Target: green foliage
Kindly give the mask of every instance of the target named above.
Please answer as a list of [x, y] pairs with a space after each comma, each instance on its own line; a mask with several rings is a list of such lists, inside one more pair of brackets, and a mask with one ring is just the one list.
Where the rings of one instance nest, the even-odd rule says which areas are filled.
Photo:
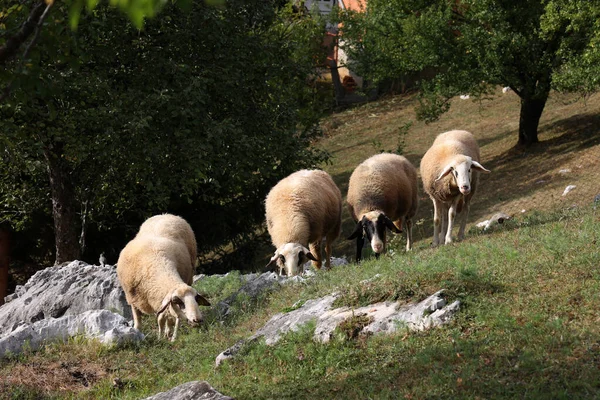
[[[33, 229], [32, 214], [49, 215], [48, 185], [43, 179], [48, 154], [58, 158], [76, 191], [76, 207], [86, 216], [88, 254], [94, 261], [100, 251], [106, 251], [113, 262], [126, 239], [130, 238], [145, 217], [167, 211], [183, 215], [194, 227], [201, 252], [233, 241], [242, 245], [264, 219], [262, 201], [269, 188], [279, 179], [297, 169], [316, 165], [326, 158], [326, 154], [308, 147], [320, 133], [316, 126], [320, 112], [314, 89], [305, 82], [312, 72], [324, 26], [311, 18], [295, 18], [289, 9], [278, 11], [275, 3], [258, 1], [231, 1], [227, 7], [209, 7], [196, 2], [187, 10], [167, 4], [161, 18], [148, 21], [143, 32], [125, 23], [121, 15], [101, 4], [83, 18], [76, 33], [63, 26], [69, 7], [60, 3], [23, 70], [12, 77], [15, 83], [10, 102], [0, 106], [0, 126], [3, 157], [0, 196], [8, 214], [3, 218], [22, 231]], [[9, 174], [14, 158], [27, 167], [16, 179]], [[30, 197], [29, 205], [16, 204], [18, 198]]]
[[448, 109], [448, 99], [460, 94], [469, 94], [473, 97], [485, 96], [493, 85], [510, 86], [521, 98], [544, 103], [551, 89], [578, 91], [587, 94], [597, 90], [600, 84], [598, 69], [600, 54], [598, 27], [600, 12], [600, 4], [586, 1], [532, 1], [515, 4], [496, 0], [450, 2], [444, 1], [395, 0], [391, 1], [375, 0], [368, 2], [366, 12], [343, 11], [334, 17], [343, 23], [341, 34], [344, 40], [342, 46], [349, 55], [354, 69], [366, 78], [379, 82], [389, 79], [414, 79], [423, 91], [422, 104], [417, 116], [431, 122]]
[[[108, 0], [109, 5], [119, 9], [127, 16], [137, 29], [142, 29], [146, 19], [155, 17], [169, 2], [165, 0]], [[93, 12], [99, 4], [101, 0], [71, 0], [69, 10], [69, 21], [70, 27], [74, 30], [78, 28], [81, 16], [85, 7], [88, 12]], [[188, 10], [191, 8], [192, 0], [176, 0], [171, 2], [177, 4], [183, 9]], [[203, 3], [210, 6], [224, 6], [225, 0], [203, 0]]]

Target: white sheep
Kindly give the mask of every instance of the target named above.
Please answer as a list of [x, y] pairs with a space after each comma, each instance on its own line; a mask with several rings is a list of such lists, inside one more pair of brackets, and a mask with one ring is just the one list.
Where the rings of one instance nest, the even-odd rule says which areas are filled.
[[321, 239], [326, 238], [326, 258], [325, 262], [326, 268], [330, 268], [330, 261], [333, 241], [339, 236], [341, 229], [341, 213], [342, 203], [341, 192], [328, 173], [321, 170], [300, 170], [279, 181], [271, 190], [267, 196], [265, 202], [267, 228], [276, 251], [266, 268], [273, 268], [278, 267], [280, 275], [284, 268], [288, 276], [297, 275], [301, 270], [302, 265], [308, 260], [312, 260], [315, 268], [320, 269], [322, 264], [321, 257]]
[[385, 250], [386, 242], [386, 228], [396, 233], [401, 233], [404, 225], [407, 232], [407, 240], [406, 251], [412, 249], [412, 219], [418, 210], [418, 196], [417, 192], [418, 182], [416, 168], [403, 156], [387, 153], [381, 153], [367, 159], [355, 168], [350, 178], [347, 197], [347, 202], [350, 213], [356, 224], [355, 229], [348, 239], [357, 239], [356, 258], [357, 263], [361, 260], [365, 235], [369, 241], [377, 259]]
[[159, 328], [159, 336], [171, 337], [172, 342], [176, 338], [180, 319], [187, 319], [190, 324], [197, 325], [203, 319], [198, 305], [209, 306], [209, 302], [192, 287], [196, 256], [196, 239], [190, 226], [183, 218], [170, 214], [153, 216], [144, 222], [135, 238], [129, 242], [121, 252], [117, 264], [117, 274], [126, 296], [127, 301], [131, 306], [135, 328], [140, 330], [141, 314], [156, 314]]
[[434, 230], [433, 245], [436, 246], [441, 243], [452, 243], [452, 231], [456, 214], [463, 213], [458, 235], [459, 240], [463, 239], [471, 201], [477, 187], [479, 172], [491, 172], [479, 163], [480, 157], [480, 150], [474, 137], [470, 132], [459, 130], [455, 130], [439, 134], [421, 160], [420, 169], [424, 189], [433, 201], [434, 209]]

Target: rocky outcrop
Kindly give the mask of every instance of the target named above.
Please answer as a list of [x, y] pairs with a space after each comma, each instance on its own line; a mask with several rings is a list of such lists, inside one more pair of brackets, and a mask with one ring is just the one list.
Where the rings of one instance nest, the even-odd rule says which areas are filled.
[[326, 342], [330, 340], [334, 332], [342, 323], [349, 322], [351, 330], [355, 330], [352, 336], [388, 333], [393, 333], [401, 327], [418, 331], [445, 324], [458, 312], [460, 304], [457, 300], [448, 306], [443, 296], [443, 290], [440, 290], [419, 303], [403, 304], [399, 302], [387, 303], [379, 303], [355, 309], [346, 307], [331, 309], [339, 294], [334, 294], [317, 299], [307, 301], [290, 312], [276, 314], [261, 328], [252, 336], [237, 343], [217, 356], [215, 362], [218, 367], [223, 361], [235, 356], [238, 351], [246, 344], [264, 337], [266, 344], [272, 345], [278, 342], [282, 335], [290, 331], [296, 331], [303, 325], [310, 321], [317, 321], [313, 339], [320, 342]]
[[57, 341], [65, 340], [72, 336], [83, 335], [89, 338], [95, 338], [108, 345], [119, 344], [125, 341], [136, 341], [141, 340], [145, 337], [141, 332], [129, 326], [127, 320], [122, 316], [106, 310], [92, 310], [80, 314], [46, 319], [30, 324], [23, 324], [13, 331], [0, 337], [0, 358], [13, 354], [21, 353], [24, 347], [31, 350], [36, 350], [44, 344]]
[[207, 381], [194, 381], [193, 382], [189, 382], [176, 387], [166, 392], [162, 392], [153, 396], [147, 398], [144, 400], [233, 400], [233, 398], [224, 395], [215, 390]]
[[217, 367], [225, 360], [234, 357], [241, 348], [246, 344], [254, 341], [264, 336], [267, 345], [271, 345], [277, 343], [280, 339], [282, 335], [290, 331], [295, 331], [308, 322], [316, 319], [326, 311], [330, 309], [338, 294], [334, 294], [318, 299], [310, 300], [300, 305], [298, 309], [285, 313], [278, 313], [269, 320], [266, 325], [261, 328], [253, 335], [246, 339], [239, 341], [231, 347], [219, 354], [215, 360]]
[[273, 272], [267, 272], [260, 274], [255, 274], [243, 275], [244, 279], [246, 282], [239, 290], [223, 300], [217, 303], [213, 308], [219, 320], [223, 320], [230, 316], [231, 311], [231, 307], [240, 295], [244, 296], [245, 299], [252, 300], [256, 299], [260, 295], [265, 294], [281, 286], [286, 280], [286, 278], [279, 276]]
[[[241, 279], [245, 281], [244, 285], [235, 293], [216, 304], [213, 308], [216, 312], [218, 319], [222, 320], [228, 317], [231, 310], [231, 306], [240, 295], [246, 299], [253, 300], [280, 287], [282, 285], [294, 283], [301, 283], [316, 275], [309, 261], [303, 268], [303, 274], [291, 277], [281, 276], [273, 272], [267, 272], [260, 274], [256, 273], [252, 274], [241, 275]], [[331, 264], [332, 267], [348, 264], [347, 260], [343, 258], [339, 258], [331, 257]], [[197, 276], [193, 279], [197, 281], [203, 278], [203, 276]]]
[[439, 291], [419, 303], [403, 304], [396, 302], [382, 302], [363, 307], [352, 309], [348, 307], [344, 307], [325, 312], [318, 318], [314, 336], [315, 340], [324, 343], [328, 342], [333, 336], [335, 329], [346, 321], [350, 322], [348, 329], [356, 330], [353, 335], [365, 335], [385, 333], [393, 333], [400, 329], [408, 329], [414, 331], [420, 331], [445, 324], [454, 316], [459, 309], [459, 300], [447, 306], [446, 301], [443, 297], [443, 291]]
[[6, 297], [7, 303], [0, 307], [0, 358], [8, 354], [19, 354], [25, 347], [35, 350], [45, 343], [66, 339], [72, 336], [81, 335], [97, 339], [106, 344], [116, 344], [129, 340], [143, 340], [143, 334], [129, 326], [127, 321], [131, 319], [131, 312], [116, 276], [116, 269], [111, 265], [98, 266], [90, 265], [80, 261], [74, 261], [65, 265], [52, 267], [39, 271], [29, 279], [25, 285], [17, 287], [14, 294]]
[[116, 269], [111, 265], [99, 266], [90, 265], [80, 261], [74, 261], [66, 265], [50, 267], [40, 271], [33, 275], [25, 285], [17, 287], [14, 294], [6, 297], [7, 303], [0, 308], [0, 336], [11, 332], [23, 323], [31, 324], [46, 319], [78, 314], [91, 310], [105, 309], [113, 311], [122, 315], [128, 319], [132, 318], [131, 312], [116, 276]]

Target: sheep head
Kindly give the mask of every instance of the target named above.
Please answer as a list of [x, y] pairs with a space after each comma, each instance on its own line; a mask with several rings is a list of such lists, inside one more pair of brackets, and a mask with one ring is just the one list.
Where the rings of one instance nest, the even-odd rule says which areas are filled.
[[288, 276], [293, 276], [301, 273], [302, 265], [308, 261], [308, 260], [317, 261], [314, 255], [304, 246], [298, 243], [286, 243], [278, 248], [266, 267], [268, 269], [273, 269], [278, 267], [280, 276], [283, 270], [285, 270]]
[[357, 224], [353, 233], [347, 238], [350, 240], [357, 238], [362, 239], [366, 236], [370, 243], [374, 253], [379, 254], [385, 250], [386, 236], [386, 228], [396, 233], [400, 233], [403, 231], [397, 227], [390, 218], [380, 211], [370, 211], [363, 215], [362, 219]]
[[435, 182], [439, 181], [446, 176], [449, 175], [462, 194], [467, 196], [471, 191], [471, 183], [473, 170], [480, 171], [480, 172], [489, 173], [490, 171], [482, 166], [482, 165], [468, 156], [461, 155], [454, 158], [450, 164], [446, 165]]
[[209, 301], [190, 286], [183, 285], [178, 287], [166, 296], [162, 303], [160, 310], [157, 313], [158, 316], [168, 308], [168, 311], [174, 318], [185, 319], [193, 326], [195, 326], [202, 322], [203, 318], [199, 306], [210, 306]]

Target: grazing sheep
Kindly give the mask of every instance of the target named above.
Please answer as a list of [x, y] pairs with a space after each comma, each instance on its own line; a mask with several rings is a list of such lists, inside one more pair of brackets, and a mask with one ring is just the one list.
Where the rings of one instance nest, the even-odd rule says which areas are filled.
[[434, 230], [433, 245], [436, 246], [441, 243], [447, 244], [452, 242], [452, 231], [456, 214], [463, 212], [463, 215], [458, 234], [459, 241], [463, 239], [471, 201], [477, 187], [479, 172], [490, 172], [479, 163], [480, 157], [479, 148], [475, 139], [472, 134], [466, 131], [455, 130], [439, 134], [420, 162], [420, 170], [425, 192], [430, 196], [434, 205]]
[[196, 259], [196, 241], [190, 225], [182, 218], [167, 213], [150, 218], [142, 224], [136, 237], [127, 244], [120, 254], [117, 265], [117, 275], [126, 295], [127, 300], [131, 307], [134, 320], [134, 328], [140, 329], [141, 313], [156, 314], [159, 327], [159, 337], [163, 335], [174, 341], [177, 335], [177, 330], [181, 319], [187, 319], [190, 324], [196, 325], [203, 320], [199, 305], [210, 306], [209, 302], [191, 287]]
[[396, 233], [401, 233], [404, 224], [407, 232], [407, 240], [406, 251], [412, 249], [412, 219], [418, 210], [418, 199], [417, 190], [418, 182], [416, 168], [403, 156], [387, 153], [383, 153], [372, 156], [360, 164], [353, 172], [350, 178], [347, 199], [348, 208], [352, 217], [357, 224], [354, 231], [347, 239], [351, 240], [357, 238], [356, 261], [360, 263], [365, 235], [370, 242], [372, 249], [377, 259], [385, 250], [386, 242], [386, 228]]
[[326, 255], [325, 266], [329, 269], [333, 241], [339, 236], [341, 228], [341, 214], [342, 200], [340, 190], [327, 172], [320, 170], [300, 170], [279, 181], [271, 190], [265, 199], [266, 218], [268, 230], [273, 244], [277, 249], [266, 268], [279, 268], [279, 275], [285, 269], [287, 275], [292, 276], [302, 272], [301, 267], [308, 259], [313, 261], [313, 266], [317, 269], [321, 269], [321, 240], [326, 237]]

